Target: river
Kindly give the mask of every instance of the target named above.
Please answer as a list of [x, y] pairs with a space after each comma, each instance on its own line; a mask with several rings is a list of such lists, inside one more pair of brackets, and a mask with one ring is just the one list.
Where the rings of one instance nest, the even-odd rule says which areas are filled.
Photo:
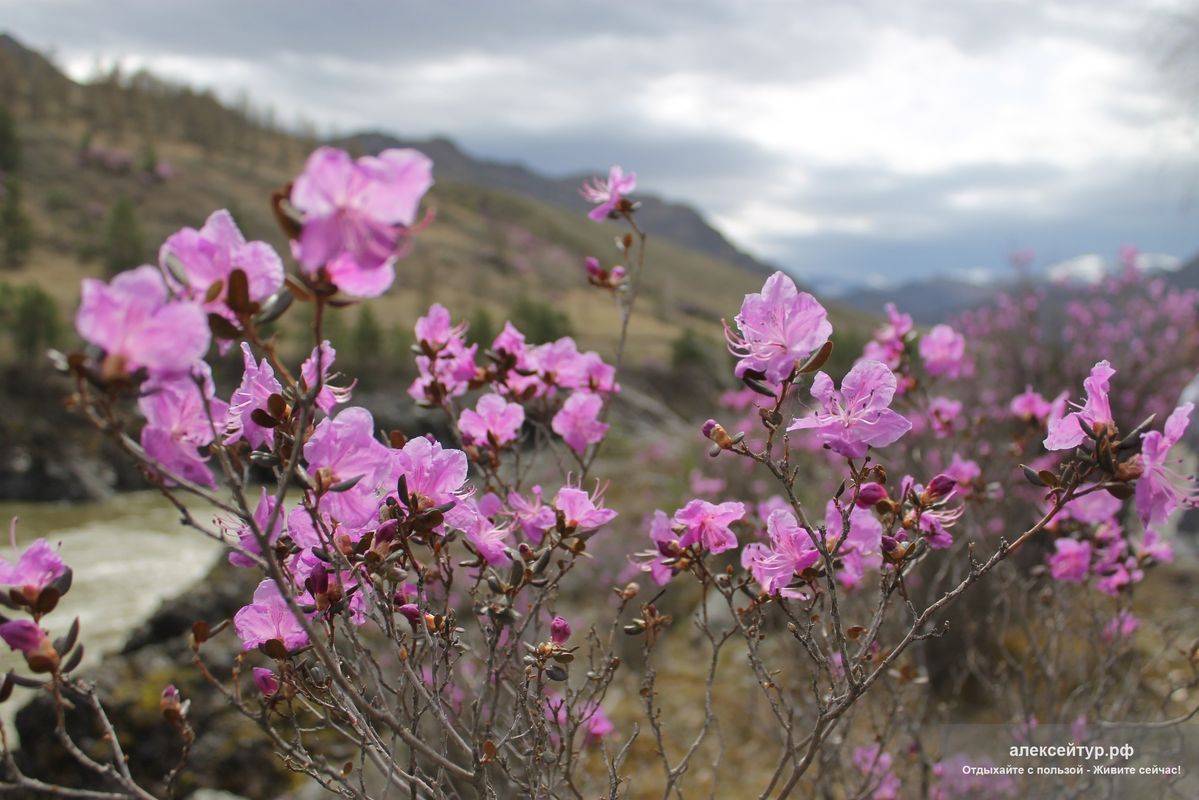
[[[0, 519], [3, 531], [0, 553], [10, 560], [15, 556], [8, 543], [8, 521], [14, 516], [20, 517], [17, 529], [18, 551], [39, 536], [60, 547], [61, 557], [74, 571], [72, 588], [44, 622], [52, 637], [64, 633], [76, 615], [81, 619], [81, 639], [85, 644], [85, 664], [95, 663], [101, 655], [119, 649], [130, 631], [148, 617], [164, 600], [181, 594], [207, 573], [223, 549], [215, 542], [179, 525], [179, 514], [154, 490], [119, 494], [101, 503], [54, 504], [0, 502]], [[0, 707], [0, 717], [7, 726], [27, 690], [17, 689], [14, 698]], [[0, 644], [0, 673], [13, 667], [24, 668], [23, 662]], [[198, 520], [205, 521], [212, 516], [191, 508]]]

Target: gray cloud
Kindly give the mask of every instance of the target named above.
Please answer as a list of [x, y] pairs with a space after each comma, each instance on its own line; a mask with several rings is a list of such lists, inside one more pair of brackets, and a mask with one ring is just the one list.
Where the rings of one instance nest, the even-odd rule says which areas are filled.
[[[637, 5], [600, 0], [432, 3], [208, 0], [204, 3], [165, 3], [148, 0], [0, 0], [0, 12], [12, 33], [72, 64], [122, 58], [233, 95], [243, 89], [288, 120], [302, 114], [330, 132], [383, 127], [410, 138], [446, 134], [472, 152], [560, 175], [595, 171], [617, 162], [637, 171], [645, 188], [690, 202], [748, 235], [748, 245], [805, 275], [890, 271], [910, 275], [1000, 263], [1009, 249], [1030, 244], [1047, 257], [1112, 249], [1125, 241], [1186, 256], [1196, 245], [1194, 211], [1184, 203], [1195, 177], [1175, 149], [1126, 151], [1128, 138], [1145, 139], [1177, 122], [1170, 86], [1158, 86], [1154, 49], [1176, 11], [1147, 12], [1141, 0], [965, 0], [959, 2], [872, 0], [811, 4], [677, 0]], [[1025, 102], [1030, 125], [1053, 110], [1054, 97], [1036, 97], [1040, 86], [1019, 86], [992, 106], [961, 95], [911, 92], [911, 123], [940, 119], [983, 153], [931, 167], [908, 168], [878, 154], [829, 156], [811, 141], [839, 144], [838, 133], [819, 108], [793, 121], [767, 104], [825, 87], [829, 112], [843, 113], [850, 104], [887, 106], [914, 54], [937, 53], [986, 75], [1018, 66], [1023, 47], [1046, 59], [1045, 91], [1062, 75], [1075, 81], [1057, 92], [1095, 91], [1096, 125], [1117, 131], [1079, 132], [1079, 146], [1104, 156], [1099, 168], [1036, 139], [1018, 116]], [[987, 134], [1000, 124], [1013, 143], [1001, 156], [989, 155]], [[890, 84], [842, 95], [840, 90], [873, 65], [872, 79]], [[730, 126], [725, 103], [748, 103], [757, 120]], [[680, 98], [671, 81], [683, 81], [692, 105], [666, 115], [660, 105]], [[783, 213], [782, 223], [753, 227], [757, 208]], [[888, 136], [911, 132], [881, 128], [871, 132], [884, 145]], [[755, 128], [777, 111], [776, 131]], [[805, 223], [788, 231], [787, 213]], [[903, 126], [906, 117], [892, 113], [888, 124]]]

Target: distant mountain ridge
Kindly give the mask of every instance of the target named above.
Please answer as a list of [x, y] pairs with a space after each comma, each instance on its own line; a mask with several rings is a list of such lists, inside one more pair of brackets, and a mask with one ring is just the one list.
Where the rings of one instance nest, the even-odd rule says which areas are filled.
[[[358, 133], [340, 140], [336, 144], [361, 154], [376, 153], [391, 147], [411, 147], [426, 153], [437, 165], [437, 176], [462, 183], [519, 194], [571, 211], [583, 211], [589, 207], [577, 192], [583, 181], [592, 176], [583, 174], [561, 178], [546, 177], [518, 162], [503, 162], [477, 158], [466, 153], [455, 143], [443, 136], [420, 140], [401, 138], [381, 131]], [[637, 218], [644, 229], [654, 231], [654, 235], [721, 260], [735, 264], [754, 274], [765, 276], [779, 269], [756, 258], [731, 242], [696, 210], [684, 204], [667, 200], [638, 191], [635, 198], [641, 203]]]
[[[838, 303], [869, 313], [880, 313], [888, 302], [893, 303], [902, 311], [911, 315], [916, 323], [926, 325], [942, 322], [964, 311], [991, 303], [998, 293], [1012, 291], [1017, 287], [1013, 281], [998, 281], [990, 283], [980, 283], [945, 277], [934, 277], [915, 281], [892, 288], [880, 289], [860, 289], [846, 292], [835, 297]], [[1162, 278], [1170, 287], [1199, 289], [1199, 254], [1176, 269], [1162, 270], [1148, 270], [1149, 274]], [[1058, 284], [1043, 276], [1036, 276], [1035, 283], [1046, 289], [1050, 305], [1063, 305], [1075, 293], [1071, 289], [1079, 283]]]

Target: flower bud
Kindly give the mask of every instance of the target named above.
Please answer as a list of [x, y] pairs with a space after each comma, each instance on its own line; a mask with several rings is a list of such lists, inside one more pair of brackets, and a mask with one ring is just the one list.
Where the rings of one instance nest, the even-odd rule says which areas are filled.
[[856, 503], [859, 508], [869, 508], [873, 507], [883, 500], [887, 498], [887, 492], [885, 487], [878, 483], [872, 482], [860, 485]]
[[393, 518], [384, 521], [375, 532], [374, 542], [384, 543], [392, 541], [395, 537], [399, 528], [399, 524], [397, 520]]
[[175, 685], [171, 684], [164, 688], [160, 698], [160, 711], [164, 718], [173, 723], [178, 724], [185, 718], [188, 704], [182, 702], [180, 693]]
[[20, 651], [26, 654], [34, 654], [48, 646], [49, 642], [47, 634], [34, 622], [27, 620], [15, 620], [0, 624], [0, 637], [14, 650]]
[[279, 682], [277, 677], [273, 671], [267, 668], [255, 667], [252, 670], [253, 680], [263, 696], [269, 698], [275, 695], [279, 689]]
[[943, 499], [953, 492], [957, 485], [956, 480], [949, 476], [944, 474], [937, 474], [929, 483], [922, 494], [921, 499], [923, 503], [929, 503], [938, 501]]
[[550, 630], [551, 638], [552, 642], [559, 645], [565, 643], [569, 638], [571, 634], [571, 628], [567, 620], [560, 616], [555, 616], [551, 623]]
[[704, 436], [712, 441], [721, 449], [730, 449], [735, 442], [734, 438], [730, 437], [725, 428], [713, 419], [709, 419], [703, 425], [701, 430]]
[[625, 279], [627, 272], [624, 266], [616, 265], [609, 272], [609, 283], [613, 285], [614, 287]]
[[594, 257], [589, 256], [584, 259], [585, 268], [589, 276], [594, 277], [600, 277], [602, 270], [599, 260]]
[[409, 621], [414, 627], [419, 623], [423, 621], [423, 616], [416, 605], [412, 603], [407, 603], [400, 606], [397, 611]]
[[329, 574], [327, 569], [321, 564], [317, 564], [313, 568], [306, 582], [306, 586], [314, 597], [328, 593], [329, 589]]

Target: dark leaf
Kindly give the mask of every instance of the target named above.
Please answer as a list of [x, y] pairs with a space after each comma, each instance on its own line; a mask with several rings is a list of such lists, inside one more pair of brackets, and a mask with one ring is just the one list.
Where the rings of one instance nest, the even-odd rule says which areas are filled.
[[256, 424], [265, 428], [275, 428], [280, 424], [280, 420], [274, 417], [261, 408], [255, 408], [251, 413], [251, 420]]
[[60, 596], [65, 595], [71, 588], [73, 581], [73, 570], [69, 567], [65, 567], [63, 573], [48, 585], [58, 591]]
[[297, 299], [303, 302], [309, 302], [313, 300], [314, 296], [311, 290], [300, 278], [291, 275], [287, 275], [285, 281], [286, 285], [291, 294]]
[[47, 586], [39, 595], [35, 606], [34, 611], [40, 614], [45, 614], [51, 612], [58, 604], [61, 594], [57, 589], [52, 586]]
[[832, 352], [834, 347], [833, 342], [830, 340], [824, 343], [821, 348], [810, 356], [798, 370], [800, 374], [810, 373], [819, 369], [826, 363]]
[[1060, 485], [1059, 479], [1057, 475], [1051, 471], [1047, 470], [1039, 470], [1037, 475], [1044, 485], [1050, 487], [1055, 488]]
[[231, 322], [218, 314], [210, 313], [208, 316], [208, 322], [210, 329], [215, 336], [222, 339], [230, 340], [239, 338], [242, 332]]
[[1124, 483], [1118, 483], [1116, 484], [1110, 484], [1105, 486], [1106, 491], [1112, 496], [1122, 500], [1132, 497], [1134, 493], [1134, 489], [1130, 484]]
[[78, 667], [82, 660], [84, 653], [84, 645], [78, 645], [71, 654], [61, 668], [61, 672], [68, 673]]
[[360, 482], [364, 475], [359, 475], [352, 478], [345, 480], [333, 485], [329, 489], [330, 492], [343, 492], [351, 489]]
[[255, 322], [261, 325], [275, 321], [285, 313], [292, 304], [295, 298], [289, 290], [285, 288], [272, 295], [263, 303], [260, 311], [255, 317]]
[[265, 642], [259, 647], [260, 651], [269, 657], [278, 660], [282, 660], [288, 658], [288, 652], [282, 641], [276, 639], [272, 639]]
[[1032, 469], [1032, 468], [1022, 464], [1021, 468], [1026, 479], [1033, 485], [1043, 487], [1048, 485], [1042, 481], [1037, 471]]
[[75, 645], [77, 641], [80, 628], [80, 622], [78, 617], [76, 617], [67, 633], [63, 636], [56, 639], [53, 644], [54, 650], [61, 655], [69, 652]]
[[259, 305], [251, 301], [249, 294], [248, 278], [242, 269], [234, 269], [229, 275], [227, 302], [228, 306], [235, 312], [239, 314], [251, 314], [258, 311]]
[[776, 397], [775, 393], [762, 383], [755, 379], [751, 378], [747, 376], [742, 378], [743, 383], [753, 391], [764, 396], [772, 398]]
[[297, 239], [300, 235], [302, 228], [302, 221], [299, 214], [290, 204], [288, 199], [291, 191], [291, 183], [273, 192], [271, 198], [271, 206], [277, 223], [286, 236], [290, 239]]

